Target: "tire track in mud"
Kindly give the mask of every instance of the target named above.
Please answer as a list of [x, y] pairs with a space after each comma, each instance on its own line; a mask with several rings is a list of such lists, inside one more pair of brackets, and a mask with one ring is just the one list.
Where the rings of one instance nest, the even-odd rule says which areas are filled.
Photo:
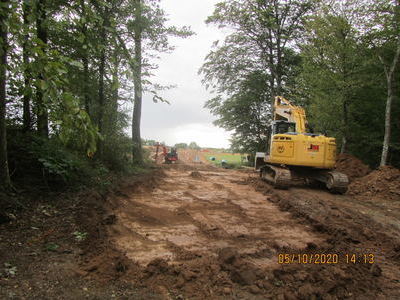
[[[217, 256], [219, 250], [225, 247], [233, 247], [238, 249], [238, 253], [249, 254], [259, 253], [262, 249], [276, 245], [302, 249], [309, 243], [322, 243], [324, 239], [321, 235], [315, 234], [305, 225], [301, 225], [294, 221], [288, 213], [279, 211], [274, 205], [267, 201], [265, 196], [255, 191], [251, 187], [231, 182], [243, 179], [243, 174], [237, 171], [200, 173], [200, 178], [193, 178], [190, 171], [183, 171], [171, 169], [166, 171], [167, 177], [151, 192], [135, 192], [123, 199], [123, 204], [116, 213], [119, 223], [115, 225], [111, 235], [117, 247], [124, 251], [129, 258], [145, 266], [155, 259], [165, 259], [172, 263], [179, 262], [173, 248], [177, 247], [203, 255]], [[260, 267], [270, 266], [277, 263], [277, 257], [256, 261]], [[125, 232], [135, 232], [136, 234], [122, 234]], [[120, 229], [125, 227], [130, 230]], [[197, 189], [191, 189], [194, 185]]]
[[[109, 199], [117, 222], [108, 227], [108, 236], [118, 255], [111, 251], [112, 263], [103, 265], [102, 270], [118, 267], [118, 277], [159, 293], [163, 299], [313, 299], [395, 299], [399, 297], [399, 275], [398, 260], [390, 256], [400, 252], [389, 238], [391, 231], [387, 232], [356, 210], [352, 210], [346, 196], [335, 196], [319, 190], [295, 188], [285, 191], [276, 191], [249, 172], [219, 169], [203, 165], [191, 166], [180, 164], [164, 167], [165, 176], [146, 179], [127, 187], [123, 192]], [[277, 260], [278, 253], [348, 253], [365, 250], [372, 245], [380, 246], [383, 253], [382, 258], [376, 265], [358, 264], [296, 264], [278, 265]], [[101, 255], [96, 261], [105, 261]]]
[[[372, 204], [358, 201], [350, 196], [334, 195], [322, 190], [304, 188], [292, 188], [288, 190], [274, 190], [267, 184], [254, 177], [248, 180], [257, 190], [271, 196], [271, 200], [279, 206], [281, 210], [289, 212], [300, 221], [308, 223], [318, 232], [324, 233], [329, 236], [327, 248], [318, 246], [319, 249], [342, 254], [342, 256], [355, 254], [360, 255], [373, 253], [375, 264], [365, 264], [362, 259], [354, 263], [347, 263], [342, 270], [339, 277], [350, 279], [353, 283], [342, 284], [339, 295], [343, 296], [347, 295], [360, 297], [360, 293], [364, 299], [398, 299], [400, 295], [400, 231], [392, 226], [392, 219], [376, 218], [376, 214], [385, 213], [385, 209], [378, 209], [372, 213], [365, 213]], [[294, 273], [295, 266], [287, 266]], [[374, 206], [378, 208], [379, 204]]]

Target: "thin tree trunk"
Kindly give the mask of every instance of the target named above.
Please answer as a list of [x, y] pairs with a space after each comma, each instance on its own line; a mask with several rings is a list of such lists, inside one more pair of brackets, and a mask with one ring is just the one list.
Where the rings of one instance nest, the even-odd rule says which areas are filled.
[[[104, 87], [105, 65], [105, 50], [103, 49], [100, 57], [99, 74], [99, 80], [98, 101], [98, 111], [97, 122], [100, 135], [104, 135], [104, 128], [103, 124], [105, 99], [104, 91]], [[103, 155], [103, 143], [102, 139], [99, 139], [98, 142], [97, 149], [100, 156], [101, 158]]]
[[23, 131], [25, 132], [30, 131], [31, 127], [31, 118], [30, 103], [31, 93], [31, 76], [29, 68], [29, 47], [28, 43], [29, 37], [28, 31], [29, 23], [28, 17], [31, 12], [31, 7], [28, 0], [24, 0], [23, 5], [23, 16], [24, 30], [25, 32], [23, 44], [22, 46], [23, 50], [24, 75], [24, 84], [23, 107]]
[[[106, 28], [109, 26], [109, 11], [106, 6], [103, 13], [103, 22], [101, 30], [101, 36], [102, 46], [100, 54], [99, 77], [98, 103], [98, 122], [99, 134], [104, 135], [105, 128], [104, 127], [104, 115], [105, 107], [107, 106], [106, 102], [105, 93], [105, 86], [104, 79], [105, 81], [106, 55], [106, 49], [108, 44]], [[101, 157], [103, 154], [104, 146], [102, 140], [98, 140], [98, 151]]]
[[99, 80], [98, 101], [99, 108], [98, 121], [98, 125], [100, 134], [104, 133], [103, 132], [103, 125], [104, 105], [105, 101], [104, 100], [104, 88], [105, 58], [105, 51], [104, 48], [101, 52], [100, 58], [99, 73]]
[[[346, 152], [347, 151], [348, 133], [348, 107], [347, 100], [344, 100], [343, 103], [343, 126], [342, 135], [343, 133], [341, 148], [340, 153], [342, 154]], [[346, 94], [345, 97], [347, 97]]]
[[112, 82], [113, 89], [112, 94], [111, 105], [110, 110], [111, 108], [110, 114], [111, 118], [111, 126], [115, 126], [114, 127], [115, 130], [117, 125], [118, 109], [119, 89], [119, 79], [118, 74], [120, 62], [118, 58], [118, 53], [116, 53], [120, 50], [117, 47], [115, 48], [114, 59], [113, 69]]
[[394, 86], [393, 82], [396, 74], [396, 69], [398, 68], [400, 56], [400, 25], [399, 21], [400, 13], [400, 0], [397, 0], [395, 10], [395, 20], [396, 28], [398, 33], [397, 38], [397, 46], [396, 51], [390, 66], [388, 68], [384, 61], [383, 57], [379, 57], [383, 65], [386, 74], [387, 84], [387, 98], [385, 116], [385, 130], [382, 151], [380, 166], [383, 166], [387, 165], [391, 134], [391, 114], [392, 106], [394, 95]]
[[[37, 90], [36, 98], [37, 104], [37, 127], [39, 135], [43, 137], [47, 138], [49, 133], [48, 125], [48, 111], [43, 98], [43, 92], [40, 87]], [[37, 7], [37, 37], [43, 42], [46, 47], [47, 44], [47, 35], [46, 12], [46, 0], [38, 0]], [[45, 80], [44, 71], [42, 71], [38, 77], [39, 82]], [[43, 52], [46, 53], [46, 49], [44, 47]], [[42, 57], [38, 60], [43, 59]]]
[[346, 152], [347, 144], [347, 140], [345, 134], [342, 138], [342, 140], [340, 152], [342, 154]]
[[[385, 114], [385, 130], [383, 144], [381, 159], [380, 166], [385, 166], [387, 163], [389, 149], [391, 133], [391, 112], [393, 100], [392, 78], [388, 78], [387, 81], [387, 98]], [[388, 76], [391, 77], [393, 76]]]
[[[82, 57], [83, 71], [83, 90], [84, 100], [85, 110], [91, 117], [90, 112], [90, 105], [89, 88], [88, 83], [89, 85], [89, 68], [87, 42], [87, 31], [86, 20], [85, 20], [82, 25], [82, 34], [84, 38], [83, 45], [82, 49], [83, 49]], [[85, 0], [80, 0], [81, 14], [81, 18], [86, 18], [86, 11]]]
[[136, 5], [135, 16], [136, 24], [134, 32], [135, 52], [135, 61], [134, 84], [134, 107], [132, 117], [132, 135], [133, 149], [132, 147], [133, 162], [140, 164], [143, 162], [143, 158], [142, 149], [140, 129], [141, 118], [142, 96], [142, 84], [141, 80], [142, 72], [142, 47], [141, 43], [142, 38], [141, 17], [141, 0], [136, 0]]
[[277, 81], [276, 91], [277, 95], [283, 96], [282, 95], [282, 57], [281, 40], [279, 34], [277, 34], [277, 54], [276, 73], [276, 83]]
[[10, 179], [8, 166], [7, 151], [6, 126], [6, 82], [7, 52], [7, 25], [6, 21], [8, 16], [8, 0], [1, 0], [0, 15], [0, 41], [1, 45], [0, 50], [0, 114], [0, 186], [6, 188], [10, 187]]

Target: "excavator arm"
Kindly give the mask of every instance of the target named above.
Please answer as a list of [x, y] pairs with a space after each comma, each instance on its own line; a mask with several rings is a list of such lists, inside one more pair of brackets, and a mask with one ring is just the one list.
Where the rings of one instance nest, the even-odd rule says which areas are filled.
[[305, 112], [303, 108], [293, 105], [287, 100], [281, 96], [276, 96], [274, 104], [274, 121], [281, 120], [291, 122], [296, 124], [296, 132], [301, 133], [306, 133], [306, 126], [307, 122]]

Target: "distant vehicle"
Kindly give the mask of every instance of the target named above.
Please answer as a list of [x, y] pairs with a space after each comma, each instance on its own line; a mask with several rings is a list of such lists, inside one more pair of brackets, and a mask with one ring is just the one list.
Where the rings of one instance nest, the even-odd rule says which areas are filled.
[[168, 151], [166, 147], [164, 145], [163, 147], [163, 153], [165, 161], [166, 164], [170, 164], [178, 161], [178, 156], [176, 148], [171, 148], [170, 152], [166, 152]]

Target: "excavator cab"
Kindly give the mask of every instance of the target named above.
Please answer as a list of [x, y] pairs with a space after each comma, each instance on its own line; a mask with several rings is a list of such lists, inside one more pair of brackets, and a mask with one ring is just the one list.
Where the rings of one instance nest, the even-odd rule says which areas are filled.
[[277, 134], [292, 133], [296, 132], [296, 123], [292, 122], [282, 121], [274, 121], [272, 127], [272, 134]]

